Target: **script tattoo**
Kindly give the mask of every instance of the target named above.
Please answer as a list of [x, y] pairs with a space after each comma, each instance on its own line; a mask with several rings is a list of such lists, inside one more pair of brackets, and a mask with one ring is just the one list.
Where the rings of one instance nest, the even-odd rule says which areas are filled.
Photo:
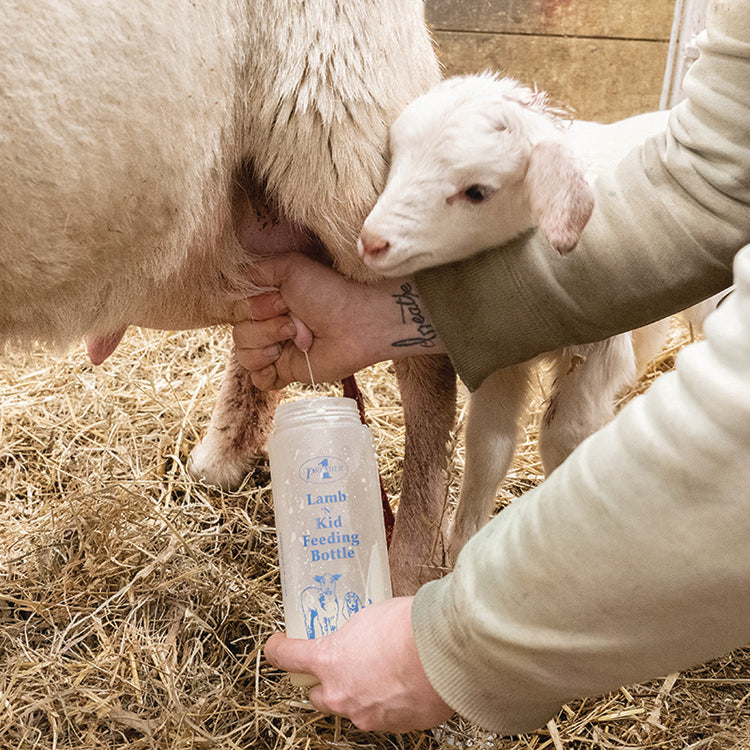
[[392, 342], [392, 346], [397, 347], [419, 346], [427, 348], [436, 346], [435, 340], [437, 335], [432, 325], [421, 308], [419, 298], [411, 283], [405, 282], [401, 286], [399, 294], [392, 295], [400, 309], [402, 321], [405, 325], [415, 325], [417, 335]]

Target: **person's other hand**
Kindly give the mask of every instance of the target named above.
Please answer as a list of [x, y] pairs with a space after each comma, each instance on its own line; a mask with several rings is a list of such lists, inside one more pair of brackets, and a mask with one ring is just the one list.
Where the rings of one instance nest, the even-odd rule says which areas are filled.
[[401, 597], [366, 607], [355, 614], [334, 633], [316, 640], [290, 639], [279, 632], [270, 637], [265, 648], [265, 656], [271, 664], [287, 671], [313, 675], [320, 683], [310, 688], [309, 699], [318, 710], [347, 717], [361, 730], [402, 732], [433, 727], [447, 720], [453, 712], [432, 687], [422, 667], [412, 633], [411, 616], [412, 597]]

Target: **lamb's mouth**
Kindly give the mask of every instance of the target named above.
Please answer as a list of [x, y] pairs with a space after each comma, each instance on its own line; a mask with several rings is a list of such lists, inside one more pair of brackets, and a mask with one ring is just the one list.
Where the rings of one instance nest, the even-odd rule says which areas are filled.
[[425, 260], [432, 255], [427, 251], [423, 251], [414, 253], [403, 259], [394, 261], [392, 252], [386, 255], [376, 256], [364, 256], [363, 261], [367, 267], [385, 277], [401, 276], [410, 274], [427, 267], [431, 264]]

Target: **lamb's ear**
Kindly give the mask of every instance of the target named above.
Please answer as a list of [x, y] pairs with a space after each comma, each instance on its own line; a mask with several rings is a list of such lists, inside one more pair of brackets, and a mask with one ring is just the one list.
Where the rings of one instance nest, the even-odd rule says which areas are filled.
[[552, 245], [562, 255], [574, 248], [593, 210], [594, 202], [593, 194], [578, 163], [561, 144], [551, 141], [543, 141], [533, 146], [525, 181], [533, 217]]

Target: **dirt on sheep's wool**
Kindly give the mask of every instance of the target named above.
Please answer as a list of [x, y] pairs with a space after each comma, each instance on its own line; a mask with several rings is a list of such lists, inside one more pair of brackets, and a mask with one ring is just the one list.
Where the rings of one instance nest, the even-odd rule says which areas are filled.
[[[516, 738], [495, 738], [458, 719], [439, 731], [396, 736], [359, 732], [345, 719], [321, 716], [306, 701], [306, 694], [262, 660], [263, 641], [283, 623], [268, 468], [262, 459], [239, 492], [227, 494], [192, 483], [184, 471], [187, 454], [205, 429], [220, 381], [229, 336], [216, 331], [169, 334], [131, 330], [112, 359], [97, 369], [88, 364], [82, 349], [62, 358], [41, 353], [6, 356], [0, 366], [0, 748], [170, 748], [268, 748], [309, 750], [319, 748], [579, 748], [750, 748], [750, 650], [735, 653], [707, 666], [569, 705], [542, 731]], [[403, 451], [403, 424], [397, 387], [389, 365], [380, 365], [360, 375], [386, 488], [393, 500], [397, 498]], [[523, 443], [511, 475], [498, 495], [498, 507], [542, 481], [531, 428]], [[679, 330], [641, 386], [672, 366], [674, 350], [687, 338]], [[457, 437], [450, 462], [451, 498], [456, 498], [463, 465], [463, 446]]]

